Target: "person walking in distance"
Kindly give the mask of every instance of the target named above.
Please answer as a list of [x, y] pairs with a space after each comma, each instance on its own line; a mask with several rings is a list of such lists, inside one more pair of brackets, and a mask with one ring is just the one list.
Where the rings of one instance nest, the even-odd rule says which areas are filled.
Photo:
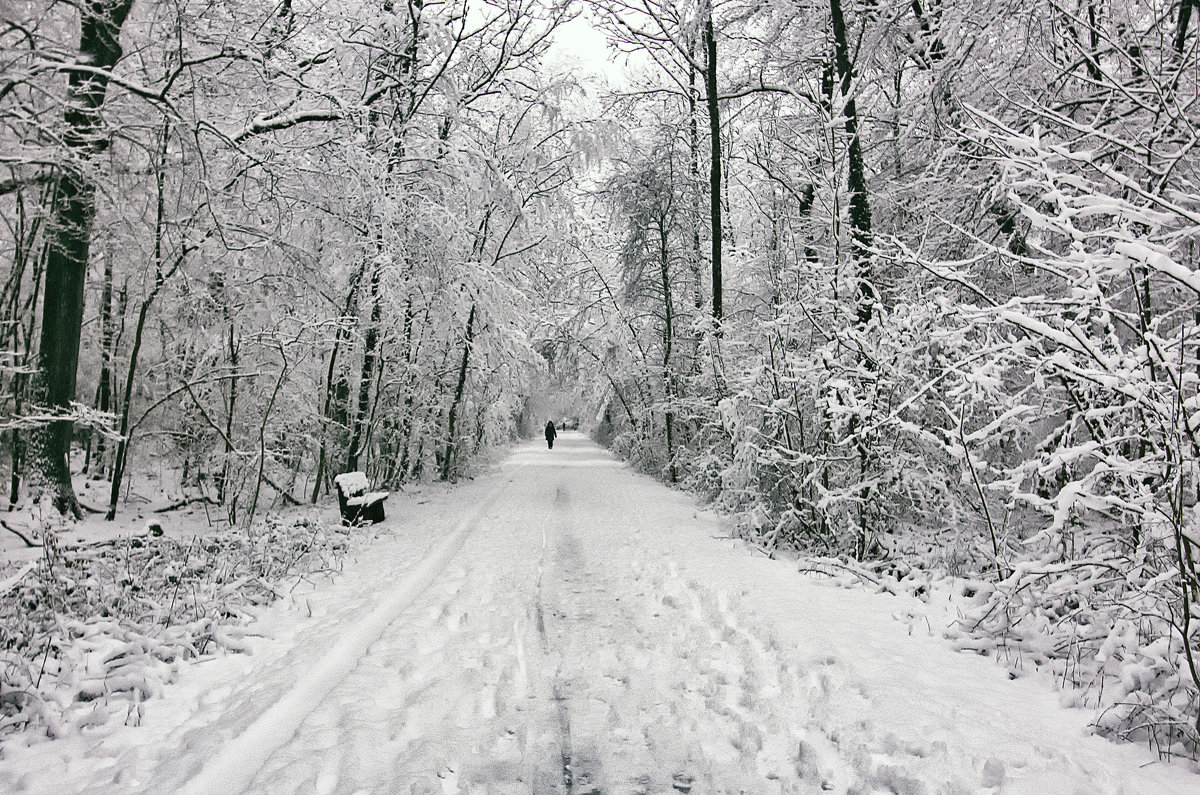
[[555, 426], [552, 420], [551, 420], [546, 423], [544, 434], [548, 445], [548, 449], [552, 449], [556, 435], [556, 431]]

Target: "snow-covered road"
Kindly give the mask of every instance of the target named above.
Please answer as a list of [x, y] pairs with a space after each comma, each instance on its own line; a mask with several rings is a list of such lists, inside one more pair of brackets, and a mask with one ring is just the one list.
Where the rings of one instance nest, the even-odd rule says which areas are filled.
[[629, 470], [579, 434], [563, 434], [553, 451], [526, 444], [491, 474], [453, 489], [393, 496], [383, 532], [335, 582], [312, 589], [264, 612], [251, 653], [194, 664], [160, 701], [148, 703], [141, 727], [97, 728], [96, 735], [9, 749], [0, 763], [0, 790], [57, 792], [486, 793], [1128, 792], [1200, 792], [1200, 779], [1180, 765], [1161, 764], [1148, 751], [1087, 736], [1088, 712], [1061, 709], [1049, 684], [1035, 677], [1013, 681], [990, 660], [952, 652], [942, 640], [892, 618], [913, 605], [905, 598], [831, 587], [724, 537], [719, 522], [687, 498]]

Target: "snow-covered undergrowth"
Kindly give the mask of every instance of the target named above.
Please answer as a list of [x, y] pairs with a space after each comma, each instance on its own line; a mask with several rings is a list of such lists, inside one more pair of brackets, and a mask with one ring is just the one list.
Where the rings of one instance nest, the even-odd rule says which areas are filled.
[[1198, 699], [1188, 654], [1173, 623], [1174, 608], [1168, 594], [1154, 578], [1139, 579], [1104, 560], [1063, 562], [1052, 559], [1025, 562], [999, 583], [975, 581], [960, 585], [964, 616], [947, 632], [959, 648], [993, 656], [1016, 669], [1028, 667], [1049, 671], [1074, 695], [1070, 700], [1097, 710], [1096, 729], [1103, 734], [1147, 743], [1165, 756], [1197, 757], [1200, 741], [1197, 731]]
[[1034, 670], [1050, 674], [1063, 689], [1062, 704], [1094, 710], [1094, 729], [1103, 736], [1144, 743], [1165, 758], [1179, 757], [1196, 759], [1200, 750], [1197, 732], [1198, 699], [1186, 651], [1171, 625], [1171, 605], [1157, 582], [1115, 576], [1116, 565], [1102, 561], [1061, 563], [1051, 558], [1020, 564], [1002, 580], [955, 576], [921, 561], [896, 559], [860, 563], [846, 559], [801, 557], [799, 565], [801, 572], [827, 576], [850, 588], [863, 587], [886, 593], [906, 593], [928, 604], [927, 614], [901, 616], [922, 631], [939, 631], [959, 650], [991, 657], [1017, 677]]
[[219, 651], [242, 652], [244, 629], [256, 607], [269, 603], [299, 579], [337, 569], [350, 541], [345, 528], [327, 526], [311, 517], [269, 518], [249, 528], [231, 528], [186, 539], [169, 537], [153, 524], [145, 534], [126, 536], [96, 544], [64, 547], [38, 561], [0, 571], [0, 737], [20, 730], [41, 731], [52, 737], [66, 736], [89, 726], [120, 720], [135, 726], [141, 719], [143, 702], [160, 694], [163, 686], [174, 679], [183, 663]]

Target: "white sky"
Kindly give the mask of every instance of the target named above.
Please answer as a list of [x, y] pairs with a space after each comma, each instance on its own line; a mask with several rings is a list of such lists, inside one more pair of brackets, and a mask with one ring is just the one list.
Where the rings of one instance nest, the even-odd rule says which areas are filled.
[[627, 69], [625, 63], [626, 56], [610, 51], [604, 34], [592, 26], [586, 14], [581, 14], [570, 22], [558, 28], [553, 35], [554, 41], [548, 54], [548, 63], [553, 67], [561, 66], [570, 70], [580, 69], [605, 78], [611, 83], [622, 83]]

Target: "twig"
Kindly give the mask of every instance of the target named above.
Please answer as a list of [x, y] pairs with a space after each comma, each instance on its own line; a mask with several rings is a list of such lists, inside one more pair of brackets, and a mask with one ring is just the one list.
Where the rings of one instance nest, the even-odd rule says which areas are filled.
[[38, 677], [33, 688], [36, 690], [40, 688], [40, 684], [45, 672], [45, 668], [52, 640], [52, 636], [48, 636], [46, 646]]
[[1006, 577], [1001, 566], [996, 529], [989, 508], [985, 491], [979, 478], [968, 446], [964, 430], [965, 422], [965, 404], [961, 409], [958, 426], [958, 435], [963, 448], [964, 456], [978, 494], [989, 532], [994, 555], [993, 561], [998, 579], [1002, 580]]
[[[176, 581], [167, 615], [164, 622], [164, 628], [169, 628], [178, 593], [184, 579], [183, 573], [176, 575]], [[183, 572], [186, 572], [190, 554], [198, 539], [198, 536], [194, 536], [186, 551], [182, 565]]]
[[[872, 583], [878, 585], [880, 581], [866, 574], [851, 567], [832, 561], [820, 561], [821, 565], [839, 568], [853, 574], [861, 579]], [[832, 576], [829, 572], [815, 567], [797, 568], [798, 573], [820, 573]]]

